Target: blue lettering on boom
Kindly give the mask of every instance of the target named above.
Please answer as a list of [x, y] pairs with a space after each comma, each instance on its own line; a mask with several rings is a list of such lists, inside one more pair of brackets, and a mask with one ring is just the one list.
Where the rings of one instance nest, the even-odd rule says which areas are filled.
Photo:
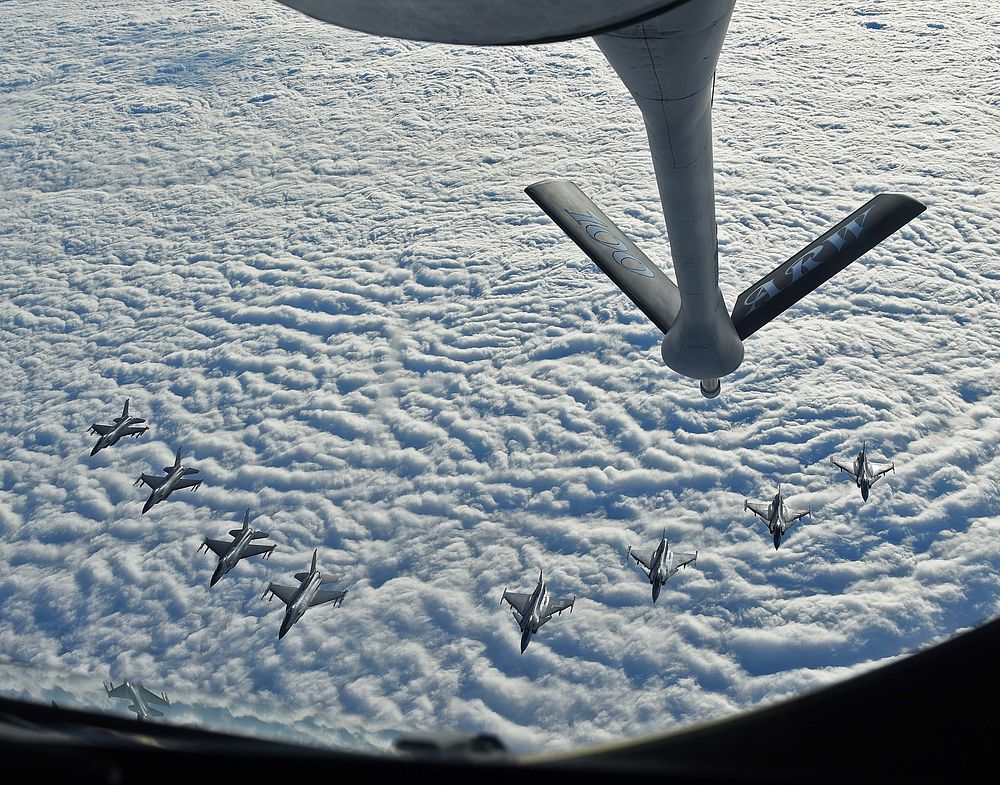
[[837, 253], [850, 241], [859, 239], [864, 229], [865, 222], [872, 207], [855, 217], [841, 229], [822, 242], [809, 247], [799, 256], [789, 263], [784, 270], [785, 285], [779, 285], [778, 267], [774, 275], [746, 294], [742, 302], [748, 309], [745, 316], [751, 313], [769, 300], [777, 296], [788, 286], [797, 282], [822, 265], [824, 260], [819, 257], [828, 246]]
[[[612, 250], [611, 258], [624, 269], [632, 273], [648, 278], [653, 278], [653, 272], [647, 265], [630, 253], [623, 240], [615, 235], [612, 229], [590, 213], [579, 213], [568, 210], [566, 212], [581, 226], [594, 241]], [[602, 236], [609, 238], [603, 240]]]

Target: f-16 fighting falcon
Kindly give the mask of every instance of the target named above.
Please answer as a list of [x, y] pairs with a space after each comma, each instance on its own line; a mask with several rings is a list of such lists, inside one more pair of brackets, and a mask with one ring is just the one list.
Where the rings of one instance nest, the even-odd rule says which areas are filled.
[[627, 552], [646, 576], [652, 586], [652, 601], [655, 603], [659, 596], [662, 585], [681, 568], [696, 561], [698, 552], [690, 553], [679, 553], [670, 549], [664, 531], [658, 545], [647, 560], [633, 551], [630, 545]]
[[770, 502], [752, 502], [745, 500], [744, 510], [750, 510], [763, 519], [773, 537], [773, 543], [776, 551], [779, 547], [782, 537], [794, 523], [807, 515], [811, 516], [811, 508], [803, 511], [793, 511], [786, 508], [779, 483], [777, 492]]
[[511, 607], [513, 615], [521, 630], [520, 651], [523, 653], [527, 647], [533, 634], [543, 625], [555, 615], [560, 614], [568, 608], [571, 612], [575, 602], [575, 596], [571, 599], [553, 597], [548, 594], [547, 587], [540, 569], [538, 584], [530, 594], [510, 592], [505, 589], [500, 602], [506, 601]]
[[850, 475], [860, 489], [863, 501], [868, 501], [870, 488], [879, 479], [889, 472], [894, 472], [894, 462], [875, 471], [868, 459], [865, 441], [862, 448], [852, 463], [848, 463], [837, 459], [831, 459], [832, 464]]
[[340, 606], [348, 590], [333, 591], [320, 588], [324, 584], [334, 582], [335, 578], [326, 576], [317, 568], [317, 557], [318, 551], [314, 550], [310, 571], [295, 574], [294, 578], [300, 582], [299, 587], [287, 587], [270, 582], [261, 599], [270, 594], [272, 600], [275, 595], [286, 605], [286, 611], [278, 635], [279, 641], [288, 631], [305, 613], [308, 608], [328, 602], [334, 602], [336, 606]]
[[[600, 0], [509, 0], [499, 3], [441, 0], [416, 7], [412, 0], [384, 0], [362, 3], [327, 0], [280, 0], [318, 19], [375, 34], [460, 44], [524, 44], [590, 35], [633, 97], [644, 122], [661, 203], [676, 283], [651, 261], [572, 181], [555, 179], [540, 181], [525, 191], [662, 332], [661, 355], [664, 364], [681, 375], [699, 380], [703, 397], [719, 396], [722, 377], [734, 372], [744, 360], [744, 340], [926, 210], [923, 204], [902, 194], [880, 193], [737, 296], [731, 313], [719, 286], [719, 249], [714, 193], [712, 110], [716, 93], [716, 69], [736, 0], [667, 0], [607, 3]], [[615, 124], [630, 125], [633, 118], [615, 115]], [[590, 160], [590, 153], [581, 149], [579, 161]]]
[[253, 540], [268, 538], [268, 533], [251, 529], [249, 525], [250, 512], [248, 508], [244, 517], [242, 528], [230, 530], [229, 535], [235, 539], [230, 542], [212, 539], [205, 539], [200, 547], [199, 553], [203, 548], [206, 553], [210, 550], [214, 551], [219, 557], [218, 564], [210, 581], [210, 587], [214, 585], [241, 560], [262, 554], [262, 559], [267, 559], [276, 547], [275, 545], [262, 545], [252, 544]]
[[90, 455], [92, 456], [104, 448], [112, 446], [118, 442], [121, 437], [128, 436], [137, 438], [149, 430], [149, 426], [139, 426], [138, 423], [145, 423], [144, 419], [131, 416], [129, 412], [129, 398], [124, 405], [121, 416], [115, 419], [111, 425], [93, 424], [88, 432], [100, 436]]
[[127, 680], [117, 687], [107, 683], [103, 684], [109, 698], [128, 698], [132, 703], [127, 708], [136, 713], [137, 719], [142, 720], [152, 717], [161, 717], [165, 715], [153, 706], [167, 707], [171, 706], [165, 693], [156, 694], [148, 690], [139, 682], [134, 683]]
[[153, 489], [142, 510], [142, 514], [146, 513], [152, 506], [168, 498], [173, 491], [188, 488], [197, 489], [204, 481], [183, 479], [187, 475], [198, 473], [199, 470], [181, 465], [181, 451], [177, 450], [174, 464], [163, 468], [165, 477], [158, 477], [143, 473], [134, 485], [138, 486], [142, 483]]

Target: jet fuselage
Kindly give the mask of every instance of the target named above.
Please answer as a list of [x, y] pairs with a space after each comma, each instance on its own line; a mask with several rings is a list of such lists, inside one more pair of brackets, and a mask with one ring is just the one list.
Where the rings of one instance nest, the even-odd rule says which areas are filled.
[[855, 467], [856, 485], [860, 488], [862, 497], [864, 501], [868, 501], [871, 486], [874, 478], [874, 473], [867, 458], [864, 447], [859, 453], [855, 461]]
[[[146, 696], [151, 694], [144, 689], [141, 683], [133, 683], [127, 680], [116, 688], [112, 684], [105, 684], [105, 688], [109, 697], [127, 699], [131, 702], [127, 709], [136, 713], [137, 719], [142, 720], [152, 717], [159, 717], [163, 716], [162, 712], [150, 706]], [[169, 702], [164, 695], [152, 695], [156, 700], [164, 705], [168, 706]]]
[[672, 559], [669, 552], [665, 538], [661, 538], [661, 541], [654, 552], [650, 562], [651, 566], [649, 580], [652, 585], [652, 599], [654, 603], [657, 600], [663, 585], [669, 577]]
[[129, 693], [133, 705], [130, 708], [136, 712], [138, 719], [146, 719], [151, 716], [151, 710], [141, 693], [130, 681], [126, 681], [125, 686]]
[[233, 542], [229, 550], [221, 557], [210, 581], [210, 586], [213, 586], [240, 561], [243, 553], [258, 532], [246, 526], [236, 538]]
[[129, 427], [138, 423], [144, 422], [142, 418], [127, 417], [117, 419], [113, 428], [106, 434], [100, 437], [97, 443], [91, 452], [91, 456], [95, 455], [100, 450], [114, 445], [119, 441], [124, 431]]
[[279, 631], [279, 639], [283, 638], [288, 631], [305, 613], [313, 599], [319, 590], [323, 580], [323, 573], [314, 569], [302, 583], [287, 606], [283, 621]]
[[169, 469], [169, 473], [164, 482], [152, 491], [142, 510], [144, 514], [154, 505], [167, 499], [175, 488], [177, 484], [184, 476], [192, 474], [198, 473], [198, 470], [186, 467], [180, 464]]
[[781, 540], [787, 529], [785, 522], [785, 510], [782, 495], [779, 489], [769, 506], [769, 513], [768, 528], [773, 538], [773, 544], [776, 551], [779, 548]]
[[863, 501], [867, 501], [872, 487], [883, 476], [890, 471], [894, 472], [894, 462], [876, 471], [869, 459], [867, 451], [867, 444], [863, 442], [861, 450], [848, 465], [834, 458], [830, 461], [842, 471], [849, 473], [856, 485], [860, 490]]
[[533, 634], [538, 631], [541, 612], [547, 602], [547, 592], [544, 580], [541, 580], [533, 591], [528, 601], [526, 612], [520, 621], [522, 633], [520, 648], [522, 654], [527, 647]]

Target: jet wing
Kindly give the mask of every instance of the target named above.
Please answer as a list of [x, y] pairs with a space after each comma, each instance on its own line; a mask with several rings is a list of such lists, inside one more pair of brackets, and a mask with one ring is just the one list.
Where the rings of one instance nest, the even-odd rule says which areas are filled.
[[680, 568], [696, 561], [697, 556], [697, 552], [691, 553], [674, 552], [674, 558], [675, 560], [674, 569]]
[[248, 544], [245, 548], [240, 557], [242, 559], [269, 553], [275, 549], [276, 545], [260, 545]]
[[785, 522], [786, 524], [786, 529], [790, 527], [795, 522], [808, 515], [811, 517], [811, 508], [804, 511], [789, 511], [789, 516]]
[[640, 566], [644, 568], [647, 573], [652, 569], [650, 563], [648, 562], [630, 548], [629, 547], [628, 553]]
[[878, 470], [875, 472], [871, 481], [872, 484], [883, 476], [891, 471], [894, 472], [894, 464], [890, 464], [890, 465]]
[[140, 435], [144, 433], [149, 429], [145, 426], [131, 426], [124, 429], [121, 434], [123, 436], [136, 436]]
[[319, 590], [310, 602], [308, 607], [312, 607], [329, 602], [335, 602], [342, 601], [347, 594], [346, 590], [337, 591], [327, 590]]
[[523, 617], [526, 612], [527, 605], [531, 595], [527, 593], [522, 593], [510, 592], [505, 590], [501, 601], [505, 601]]
[[203, 480], [196, 480], [180, 479], [174, 486], [174, 490], [182, 489], [200, 486]]
[[272, 583], [269, 583], [268, 587], [264, 594], [270, 593], [275, 596], [276, 596], [286, 605], [291, 603], [298, 588], [288, 587]]
[[107, 696], [114, 698], [131, 698], [131, 694], [124, 683], [110, 690], [108, 690], [106, 686]]
[[547, 620], [567, 609], [572, 610], [575, 603], [575, 597], [571, 598], [554, 598], [550, 598], [544, 614], [544, 620]]
[[143, 697], [146, 702], [151, 705], [169, 706], [169, 700], [167, 700], [165, 695], [159, 695], [150, 691], [140, 684], [137, 688], [137, 690]]
[[849, 463], [846, 463], [837, 459], [831, 459], [832, 464], [848, 474], [857, 482], [857, 476], [854, 471], [853, 462]]
[[158, 477], [146, 474], [142, 474], [140, 477], [140, 481], [144, 483], [152, 489], [156, 489], [163, 485], [167, 478], [165, 477]]
[[113, 426], [97, 424], [93, 424], [90, 429], [95, 433], [101, 436], [105, 435], [110, 432], [113, 428]]
[[769, 504], [764, 504], [746, 501], [745, 502], [745, 508], [750, 510], [767, 522], [769, 521]]
[[221, 558], [228, 552], [233, 543], [214, 539], [206, 539], [202, 545], [207, 548], [211, 549], [215, 554]]

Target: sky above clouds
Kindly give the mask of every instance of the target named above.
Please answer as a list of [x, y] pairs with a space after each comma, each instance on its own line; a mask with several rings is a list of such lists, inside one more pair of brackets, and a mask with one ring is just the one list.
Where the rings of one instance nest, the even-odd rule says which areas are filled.
[[[102, 695], [101, 680], [138, 679], [179, 699], [174, 721], [260, 718], [301, 729], [304, 737], [383, 748], [395, 732], [437, 729], [496, 732], [518, 752], [550, 750], [672, 729], [810, 690], [971, 627], [1000, 611], [999, 415], [1000, 78], [1000, 15], [992, 3], [739, 3], [719, 65], [714, 110], [721, 282], [727, 301], [881, 190], [905, 193], [928, 205], [924, 214], [746, 342], [746, 360], [713, 402], [659, 361], [659, 333], [522, 192], [543, 177], [570, 177], [657, 263], [671, 265], [639, 111], [591, 40], [493, 50], [378, 39], [320, 24], [268, 1], [86, 4], [43, 0], [5, 5], [6, 44], [0, 75], [0, 655], [44, 673], [65, 673], [66, 695], [121, 712]], [[342, 608], [316, 607], [279, 643], [280, 605], [259, 599], [269, 579], [288, 584], [313, 552], [349, 593]], [[195, 553], [201, 541], [237, 527], [246, 508], [278, 546], [269, 562], [245, 561], [209, 590], [214, 557]], [[579, 597], [574, 612], [545, 625], [522, 656], [502, 590], [531, 590], [541, 568], [555, 594]], [[655, 607], [626, 547], [652, 549], [662, 529], [679, 550], [699, 550], [698, 563], [670, 579]], [[138, 475], [169, 465], [177, 448], [206, 482], [139, 516], [147, 492], [131, 486]], [[776, 550], [742, 500], [770, 498], [779, 481], [793, 505], [815, 510]], [[828, 459], [853, 456], [862, 442], [897, 466], [867, 502]], [[152, 431], [90, 457], [89, 425], [117, 417], [125, 398]]]

